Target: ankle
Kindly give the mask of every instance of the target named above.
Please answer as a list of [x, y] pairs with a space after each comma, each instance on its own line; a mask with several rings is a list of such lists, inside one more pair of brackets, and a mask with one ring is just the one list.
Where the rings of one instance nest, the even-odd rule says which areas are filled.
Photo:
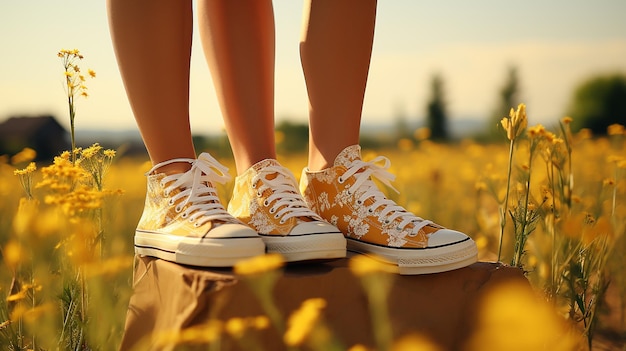
[[161, 173], [166, 175], [181, 174], [186, 172], [190, 170], [192, 165], [190, 163], [186, 162], [177, 162], [165, 165], [164, 165], [156, 169], [156, 173]]
[[309, 155], [307, 169], [312, 172], [319, 171], [326, 169], [332, 166], [332, 164], [333, 160], [328, 160], [322, 155], [318, 153], [317, 154], [311, 153]]

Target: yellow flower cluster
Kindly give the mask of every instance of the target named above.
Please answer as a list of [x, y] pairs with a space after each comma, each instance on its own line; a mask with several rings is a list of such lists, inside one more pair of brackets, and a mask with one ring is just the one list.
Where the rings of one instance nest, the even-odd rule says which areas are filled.
[[[72, 98], [78, 95], [88, 97], [87, 88], [85, 84], [86, 78], [81, 72], [81, 70], [76, 60], [81, 60], [85, 57], [76, 49], [69, 50], [67, 49], [62, 49], [56, 55], [63, 60], [64, 74], [67, 90], [66, 90], [68, 97]], [[88, 75], [91, 79], [96, 77], [96, 72], [88, 68]]]

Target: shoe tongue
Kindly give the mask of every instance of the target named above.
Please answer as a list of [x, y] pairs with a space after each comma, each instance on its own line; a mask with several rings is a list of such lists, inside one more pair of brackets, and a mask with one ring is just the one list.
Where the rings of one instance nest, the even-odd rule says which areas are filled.
[[361, 160], [361, 149], [359, 145], [351, 145], [342, 150], [336, 158], [334, 164], [336, 166], [341, 166], [348, 167], [356, 160]]

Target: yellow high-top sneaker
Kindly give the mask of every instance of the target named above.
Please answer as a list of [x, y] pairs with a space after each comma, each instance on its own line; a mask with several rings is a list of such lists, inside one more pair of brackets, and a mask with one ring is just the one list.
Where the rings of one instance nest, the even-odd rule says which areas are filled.
[[[473, 240], [463, 233], [447, 229], [430, 221], [416, 216], [386, 197], [372, 180], [373, 177], [390, 186], [389, 182], [395, 178], [387, 170], [389, 166], [389, 159], [380, 156], [370, 162], [362, 161], [358, 144], [346, 148], [338, 155], [332, 167], [318, 172], [310, 172], [304, 168], [301, 180], [300, 189], [309, 207], [323, 218], [339, 228], [347, 239], [347, 251], [375, 255], [390, 264], [397, 265], [399, 274], [423, 274], [447, 271], [467, 266], [477, 261], [477, 248]], [[378, 165], [383, 162], [383, 166]]]
[[291, 172], [273, 159], [267, 159], [257, 163], [236, 178], [233, 194], [227, 210], [234, 216], [256, 230], [263, 239], [268, 253], [280, 253], [287, 262], [310, 260], [342, 258], [346, 256], [346, 241], [342, 233], [334, 226], [328, 223], [308, 208], [297, 188], [297, 181]]
[[[243, 259], [265, 254], [265, 247], [262, 240], [255, 231], [229, 214], [222, 205], [213, 184], [226, 182], [229, 178], [227, 169], [207, 153], [202, 153], [198, 159], [174, 159], [155, 165], [147, 174], [147, 192], [144, 210], [135, 233], [135, 250], [137, 254], [155, 257], [182, 264], [210, 267], [228, 267]], [[185, 173], [169, 175], [157, 173], [160, 167], [177, 162], [187, 162], [191, 164], [191, 169]]]

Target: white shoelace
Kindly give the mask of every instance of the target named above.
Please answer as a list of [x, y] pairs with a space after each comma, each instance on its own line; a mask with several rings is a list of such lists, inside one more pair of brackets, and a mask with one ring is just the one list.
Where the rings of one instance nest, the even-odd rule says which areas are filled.
[[[403, 230], [412, 222], [414, 226], [412, 231], [409, 235], [414, 236], [424, 227], [434, 222], [425, 220], [409, 212], [404, 208], [386, 197], [372, 180], [372, 178], [377, 179], [395, 191], [399, 192], [390, 184], [396, 177], [388, 171], [390, 164], [390, 160], [383, 156], [379, 156], [368, 162], [356, 159], [343, 175], [338, 178], [339, 183], [343, 183], [347, 179], [354, 175], [356, 181], [348, 190], [350, 194], [356, 194], [357, 190], [361, 194], [357, 200], [357, 204], [363, 204], [367, 199], [372, 198], [373, 202], [368, 208], [368, 212], [373, 214], [378, 208], [382, 208], [378, 216], [381, 223], [388, 224], [395, 220], [401, 220], [396, 229]], [[382, 166], [378, 163], [385, 162]]]
[[[274, 215], [275, 220], [280, 218], [280, 223], [282, 224], [289, 219], [295, 217], [311, 217], [317, 220], [322, 220], [318, 215], [308, 208], [301, 195], [297, 190], [297, 183], [295, 178], [288, 170], [281, 166], [270, 165], [266, 167], [252, 179], [252, 183], [257, 192], [257, 196], [261, 196], [266, 189], [270, 188], [273, 192], [270, 196], [266, 198], [263, 205], [270, 208], [269, 212]], [[261, 185], [256, 188], [256, 183], [261, 179]], [[275, 175], [275, 178], [269, 179], [269, 175]]]
[[164, 189], [164, 195], [167, 196], [176, 189], [180, 189], [180, 192], [172, 196], [168, 202], [172, 206], [182, 199], [184, 200], [176, 205], [175, 210], [179, 214], [187, 204], [188, 206], [181, 215], [182, 218], [186, 218], [197, 227], [198, 227], [209, 221], [218, 220], [229, 222], [233, 222], [233, 218], [225, 209], [221, 203], [216, 191], [212, 184], [217, 183], [223, 184], [229, 180], [228, 168], [222, 165], [210, 155], [207, 153], [203, 153], [196, 159], [192, 159], [182, 158], [165, 161], [154, 166], [147, 174], [152, 174], [156, 169], [169, 164], [181, 162], [187, 162], [192, 165], [191, 169], [185, 173], [166, 176], [161, 180], [161, 185], [164, 186], [168, 183], [173, 182]]

